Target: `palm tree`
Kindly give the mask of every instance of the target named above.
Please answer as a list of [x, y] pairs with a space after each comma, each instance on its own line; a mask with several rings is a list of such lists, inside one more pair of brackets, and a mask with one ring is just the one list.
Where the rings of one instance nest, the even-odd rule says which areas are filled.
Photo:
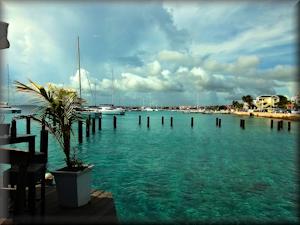
[[246, 95], [248, 96], [244, 96], [243, 95], [242, 100], [248, 104], [248, 105], [250, 109], [253, 105], [253, 99], [251, 95]]
[[74, 161], [70, 157], [70, 148], [71, 144], [70, 142], [71, 134], [73, 134], [72, 127], [72, 123], [78, 120], [82, 119], [80, 115], [76, 110], [76, 107], [80, 106], [84, 101], [83, 99], [79, 98], [76, 92], [71, 89], [61, 88], [54, 85], [48, 84], [46, 88], [33, 82], [34, 81], [29, 80], [30, 84], [28, 85], [22, 83], [18, 81], [15, 81], [15, 85], [17, 90], [18, 91], [27, 93], [32, 94], [37, 103], [41, 104], [37, 111], [36, 115], [32, 116], [32, 118], [40, 123], [45, 125], [48, 129], [54, 136], [60, 145], [63, 150], [66, 157], [66, 165], [70, 168], [74, 166]]

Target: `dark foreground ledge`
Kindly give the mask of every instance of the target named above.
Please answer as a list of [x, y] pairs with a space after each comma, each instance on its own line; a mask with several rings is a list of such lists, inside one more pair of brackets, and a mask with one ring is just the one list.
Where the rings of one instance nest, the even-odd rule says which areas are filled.
[[42, 217], [38, 212], [33, 216], [26, 215], [12, 218], [7, 220], [5, 224], [118, 224], [117, 214], [113, 198], [111, 193], [98, 190], [94, 190], [91, 194], [91, 200], [88, 204], [81, 207], [75, 208], [64, 208], [59, 206], [55, 187], [46, 187], [46, 200], [45, 213]]

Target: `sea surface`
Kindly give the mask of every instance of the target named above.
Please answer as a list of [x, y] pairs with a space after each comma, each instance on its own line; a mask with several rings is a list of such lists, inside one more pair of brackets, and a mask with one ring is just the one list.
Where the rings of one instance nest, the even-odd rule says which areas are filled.
[[[93, 188], [112, 192], [119, 220], [126, 223], [135, 222], [160, 222], [164, 223], [197, 222], [298, 222], [298, 185], [299, 181], [298, 152], [299, 122], [291, 121], [291, 131], [287, 131], [287, 121], [284, 121], [284, 129], [277, 132], [277, 120], [274, 120], [274, 128], [270, 130], [270, 119], [264, 118], [254, 118], [231, 115], [209, 114], [188, 114], [180, 112], [161, 111], [157, 112], [126, 112], [126, 116], [117, 116], [117, 128], [113, 129], [113, 117], [104, 115], [102, 121], [102, 130], [98, 131], [97, 125], [95, 134], [91, 133], [89, 139], [84, 136], [82, 145], [77, 142], [77, 125], [73, 126], [74, 134], [72, 144], [81, 159], [94, 165], [92, 179]], [[49, 144], [49, 154], [48, 167], [49, 171], [61, 168], [64, 164], [64, 155], [57, 142], [50, 135]], [[36, 124], [32, 124], [32, 133], [37, 134], [36, 149], [39, 149], [39, 133], [40, 127]], [[20, 119], [17, 123], [18, 133], [25, 133], [25, 121]], [[245, 119], [245, 130], [240, 128], [240, 118]], [[216, 127], [216, 117], [221, 118], [221, 127]], [[138, 115], [142, 115], [142, 125], [138, 125]], [[150, 128], [147, 128], [147, 116], [150, 116]], [[191, 129], [191, 117], [194, 117], [194, 127]], [[25, 148], [24, 144], [18, 144], [13, 147]], [[170, 126], [170, 116], [173, 116], [173, 127]], [[161, 116], [164, 116], [164, 125], [161, 124]], [[22, 113], [28, 113], [30, 108], [26, 108]], [[10, 116], [6, 116], [6, 120], [10, 121]]]

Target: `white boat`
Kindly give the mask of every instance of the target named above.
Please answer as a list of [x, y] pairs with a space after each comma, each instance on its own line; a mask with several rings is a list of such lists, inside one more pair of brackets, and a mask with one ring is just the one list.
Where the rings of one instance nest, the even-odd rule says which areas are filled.
[[142, 111], [149, 111], [147, 112], [151, 111], [155, 111], [153, 108], [149, 107], [142, 107]]
[[97, 107], [93, 107], [92, 109], [97, 111], [98, 112], [102, 113], [104, 115], [125, 115], [125, 109], [124, 109], [120, 107], [116, 108], [111, 106], [99, 106]]
[[21, 113], [21, 109], [20, 108], [12, 107], [10, 106], [8, 102], [10, 101], [10, 86], [9, 69], [9, 65], [7, 65], [7, 102], [0, 102], [0, 113], [2, 114], [17, 113]]
[[3, 114], [10, 113], [21, 113], [21, 109], [19, 108], [9, 106], [8, 103], [0, 103], [0, 113], [5, 113]]

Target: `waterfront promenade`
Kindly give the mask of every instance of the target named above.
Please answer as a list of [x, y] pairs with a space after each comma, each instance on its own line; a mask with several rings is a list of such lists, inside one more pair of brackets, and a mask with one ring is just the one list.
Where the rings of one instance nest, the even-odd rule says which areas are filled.
[[250, 116], [250, 114], [251, 114], [257, 117], [261, 117], [270, 118], [279, 119], [292, 120], [299, 121], [300, 119], [300, 114], [283, 113], [279, 113], [261, 112], [241, 112], [235, 111], [237, 112], [232, 112], [232, 114], [243, 116]]

